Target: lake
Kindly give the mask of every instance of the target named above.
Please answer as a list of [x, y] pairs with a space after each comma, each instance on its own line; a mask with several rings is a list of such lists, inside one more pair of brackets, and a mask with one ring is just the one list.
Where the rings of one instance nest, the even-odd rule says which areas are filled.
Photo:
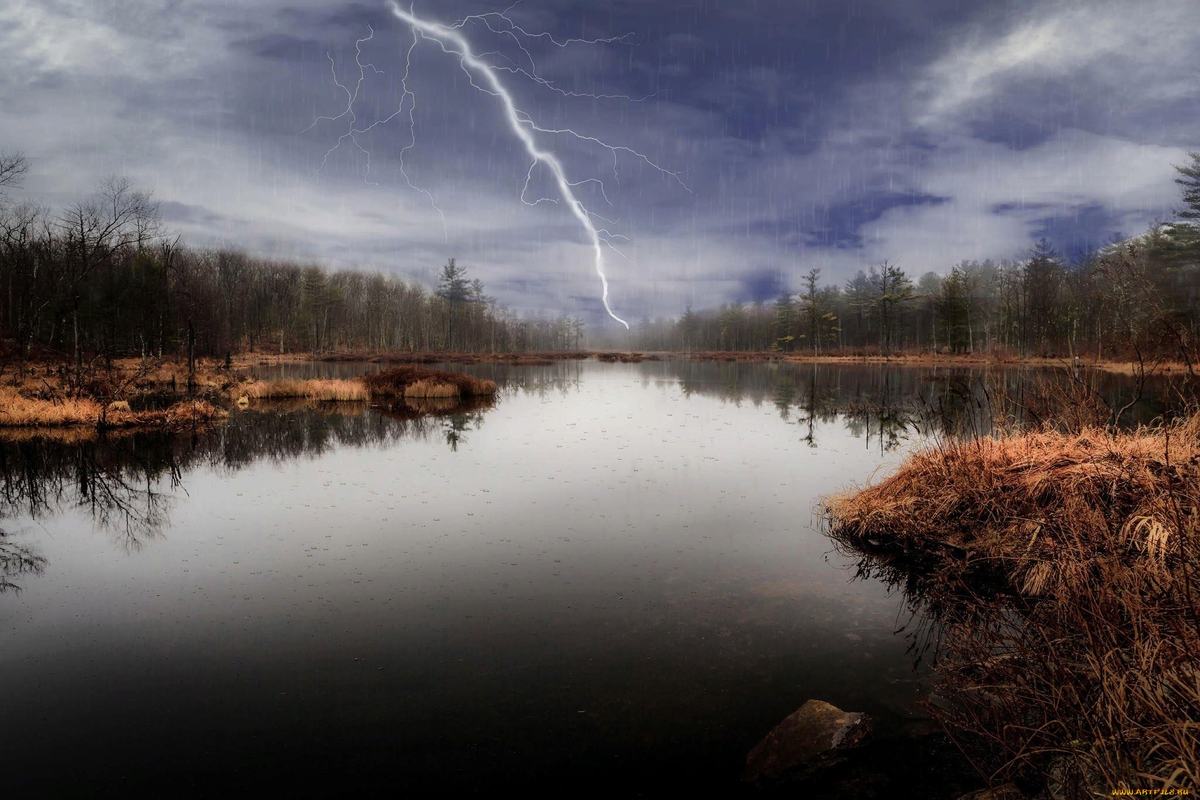
[[[227, 425], [191, 436], [133, 435], [100, 442], [32, 437], [0, 444], [3, 592], [0, 596], [0, 676], [6, 785], [30, 791], [113, 789], [183, 793], [246, 787], [303, 794], [368, 793], [400, 785], [431, 790], [608, 786], [629, 794], [692, 786], [735, 792], [747, 751], [773, 727], [810, 697], [876, 715], [881, 731], [901, 731], [917, 718], [917, 693], [904, 596], [860, 579], [822, 534], [816, 502], [893, 466], [926, 437], [988, 426], [968, 370], [873, 366], [718, 364], [672, 360], [637, 364], [566, 362], [547, 367], [468, 366], [503, 386], [496, 406], [423, 417], [356, 406], [275, 405], [232, 414]], [[315, 364], [271, 369], [294, 377], [355, 374], [373, 366]], [[1132, 379], [1106, 375], [1097, 385], [1113, 399], [1131, 395]], [[1140, 419], [1162, 410], [1145, 401], [1133, 409]]]

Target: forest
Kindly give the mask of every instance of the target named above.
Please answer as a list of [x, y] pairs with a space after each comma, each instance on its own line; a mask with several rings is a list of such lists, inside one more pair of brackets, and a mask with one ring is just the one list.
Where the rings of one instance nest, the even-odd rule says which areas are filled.
[[1173, 353], [1181, 335], [1195, 336], [1200, 318], [1200, 153], [1191, 153], [1189, 163], [1176, 167], [1183, 196], [1174, 221], [1156, 223], [1145, 233], [1070, 260], [1057, 253], [1052, 243], [1042, 238], [1022, 260], [961, 261], [944, 274], [927, 271], [918, 276], [887, 261], [860, 271], [842, 286], [821, 283], [821, 270], [809, 269], [800, 280], [800, 291], [783, 294], [774, 303], [729, 304], [716, 309], [688, 310], [678, 319], [645, 320], [637, 327], [634, 346], [646, 350], [709, 351], [775, 351], [816, 354], [997, 353], [1023, 358], [1052, 357], [1134, 358]]
[[[20, 186], [29, 164], [19, 153], [0, 156], [0, 355], [21, 365], [31, 357], [86, 359], [193, 353], [215, 357], [248, 350], [281, 353], [385, 352], [507, 352], [572, 350], [585, 345], [584, 322], [568, 316], [527, 319], [500, 307], [454, 258], [446, 262], [433, 289], [392, 275], [257, 257], [231, 249], [191, 250], [165, 227], [153, 197], [120, 177], [104, 180], [95, 193], [60, 210], [10, 200], [5, 189]], [[733, 304], [640, 323], [625, 344], [641, 350], [774, 351], [799, 354], [1002, 353], [1017, 357], [1129, 358], [1170, 352], [1180, 335], [1195, 336], [1200, 315], [1200, 152], [1178, 168], [1183, 201], [1174, 221], [1156, 224], [1144, 234], [1068, 261], [1042, 239], [1023, 260], [962, 261], [945, 274], [927, 271], [919, 275], [888, 261], [862, 270], [842, 286], [822, 283], [819, 268], [803, 273], [799, 288], [770, 303]]]
[[187, 248], [161, 221], [158, 203], [124, 178], [105, 179], [93, 194], [57, 212], [37, 203], [16, 203], [5, 198], [4, 188], [19, 186], [29, 166], [20, 154], [0, 155], [0, 353], [20, 362], [33, 357], [88, 359], [100, 357], [181, 355], [191, 346], [196, 356], [222, 356], [247, 350], [313, 354], [353, 351], [407, 351], [512, 352], [577, 350], [584, 334], [582, 321], [564, 316], [551, 319], [523, 318], [500, 307], [454, 258], [442, 267], [434, 290], [392, 275], [255, 257], [231, 249], [203, 250]]

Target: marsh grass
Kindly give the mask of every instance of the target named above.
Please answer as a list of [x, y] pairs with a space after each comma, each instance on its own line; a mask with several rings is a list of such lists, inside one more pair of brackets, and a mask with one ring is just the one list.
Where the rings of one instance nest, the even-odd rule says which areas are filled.
[[624, 352], [602, 352], [596, 354], [596, 358], [602, 362], [613, 363], [640, 363], [645, 360], [661, 360], [658, 356], [648, 357], [639, 352], [622, 353]]
[[581, 360], [589, 358], [592, 354], [586, 351], [544, 351], [523, 353], [458, 353], [436, 352], [414, 353], [349, 353], [333, 354], [322, 356], [319, 360], [329, 362], [362, 362], [392, 364], [417, 364], [421, 365], [442, 364], [460, 364], [501, 363], [519, 365], [534, 365], [543, 366], [566, 360]]
[[405, 387], [404, 398], [435, 398], [439, 399], [456, 398], [460, 397], [460, 391], [458, 386], [448, 383], [443, 383], [428, 379], [421, 379]]
[[[360, 380], [373, 398], [434, 397], [491, 397], [499, 390], [495, 382], [460, 373], [435, 370], [415, 365], [402, 365], [362, 376]], [[427, 394], [409, 394], [410, 388], [415, 392], [426, 392]]]
[[46, 399], [25, 396], [12, 386], [0, 387], [0, 427], [52, 427], [96, 424], [105, 408], [100, 402], [86, 398], [74, 399], [70, 398]]
[[1055, 796], [1082, 797], [1117, 788], [1174, 789], [1200, 786], [1200, 582], [1200, 414], [1159, 426], [1124, 432], [1094, 426], [1071, 432], [1043, 429], [994, 437], [947, 441], [914, 454], [892, 475], [860, 491], [831, 498], [824, 505], [832, 536], [842, 549], [862, 557], [859, 570], [905, 586], [916, 607], [938, 626], [936, 687], [951, 703], [928, 708], [964, 746], [989, 780], [1028, 779]]
[[164, 409], [145, 411], [131, 411], [126, 403], [114, 403], [108, 406], [91, 399], [60, 398], [51, 400], [25, 397], [10, 387], [0, 387], [0, 429], [31, 429], [84, 427], [96, 429], [146, 428], [150, 427], [180, 430], [221, 419], [226, 416], [226, 412], [203, 399], [180, 401]]
[[286, 399], [302, 399], [320, 402], [366, 402], [370, 397], [363, 382], [353, 380], [314, 379], [303, 380], [256, 381], [239, 388], [243, 395], [251, 400]]

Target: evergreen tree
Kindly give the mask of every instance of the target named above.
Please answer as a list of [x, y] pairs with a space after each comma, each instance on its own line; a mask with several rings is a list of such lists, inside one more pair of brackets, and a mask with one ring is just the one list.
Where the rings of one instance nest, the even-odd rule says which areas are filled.
[[444, 302], [446, 307], [447, 329], [447, 349], [454, 350], [454, 325], [458, 307], [469, 300], [471, 296], [471, 283], [467, 280], [465, 268], [458, 266], [455, 259], [451, 258], [442, 269], [436, 293]]
[[784, 291], [776, 301], [774, 307], [772, 350], [790, 351], [794, 348], [795, 337], [792, 332], [795, 325], [795, 307], [791, 293]]
[[911, 281], [903, 270], [885, 260], [877, 269], [872, 267], [869, 278], [873, 288], [872, 306], [880, 326], [880, 348], [883, 355], [888, 355], [897, 344], [902, 313], [914, 296], [913, 286]]

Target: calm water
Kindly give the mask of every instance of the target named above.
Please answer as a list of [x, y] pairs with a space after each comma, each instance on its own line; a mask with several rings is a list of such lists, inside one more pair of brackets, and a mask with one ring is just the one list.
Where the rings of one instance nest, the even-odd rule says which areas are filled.
[[[878, 715], [885, 729], [913, 718], [914, 674], [903, 634], [904, 599], [876, 583], [857, 581], [820, 532], [814, 507], [819, 497], [863, 482], [899, 460], [931, 423], [897, 409], [914, 401], [957, 426], [977, 425], [971, 399], [950, 391], [958, 374], [909, 369], [700, 364], [675, 361], [634, 365], [568, 363], [542, 368], [473, 367], [505, 385], [497, 406], [445, 417], [413, 419], [350, 406], [315, 409], [296, 404], [234, 414], [227, 426], [196, 437], [136, 436], [101, 444], [30, 440], [0, 445], [4, 476], [0, 544], [9, 590], [0, 595], [0, 729], [6, 785], [29, 789], [120, 787], [175, 792], [248, 786], [323, 794], [410, 785], [444, 788], [611, 785], [631, 794], [687, 785], [735, 788], [746, 753], [768, 730], [810, 697]], [[339, 364], [307, 369], [342, 374], [366, 368]], [[1128, 391], [1118, 378], [1105, 391]]]

